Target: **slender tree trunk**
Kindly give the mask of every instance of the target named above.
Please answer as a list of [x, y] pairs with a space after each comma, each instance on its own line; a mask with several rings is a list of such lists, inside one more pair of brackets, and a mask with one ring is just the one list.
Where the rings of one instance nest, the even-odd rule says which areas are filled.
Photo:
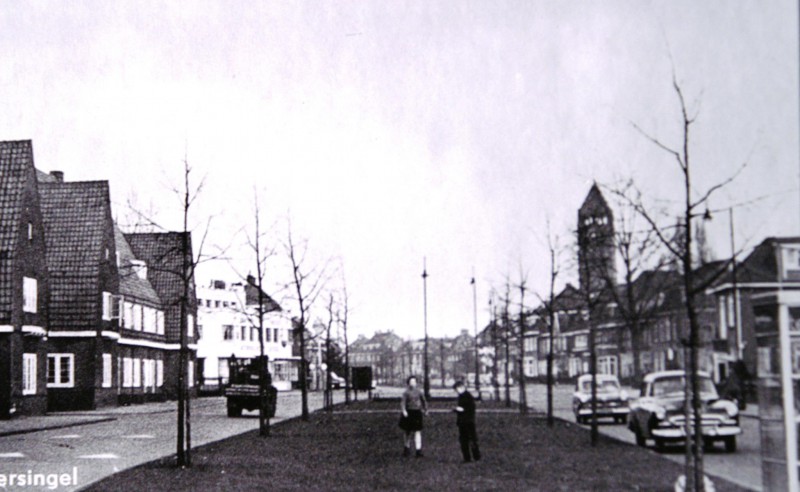
[[299, 328], [300, 330], [300, 349], [301, 353], [300, 368], [301, 405], [301, 418], [304, 422], [309, 420], [308, 393], [306, 371], [307, 367], [305, 352], [306, 354], [305, 326], [304, 328], [304, 321]]
[[509, 407], [511, 406], [510, 388], [510, 354], [509, 339], [510, 335], [509, 330], [510, 326], [508, 324], [508, 318], [506, 315], [505, 323], [506, 321], [504, 342], [505, 356], [504, 370], [505, 384], [505, 398], [506, 406]]
[[350, 373], [349, 350], [349, 346], [347, 330], [347, 325], [346, 320], [343, 326], [344, 330], [343, 330], [345, 350], [345, 404], [349, 405], [351, 400], [350, 387], [350, 380], [351, 382]]

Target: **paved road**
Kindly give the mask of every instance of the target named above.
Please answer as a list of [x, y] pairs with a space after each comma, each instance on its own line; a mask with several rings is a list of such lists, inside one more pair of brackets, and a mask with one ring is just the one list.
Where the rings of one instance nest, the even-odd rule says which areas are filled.
[[[64, 481], [70, 485], [59, 486], [57, 490], [76, 490], [118, 471], [175, 453], [176, 410], [174, 404], [159, 404], [131, 407], [127, 414], [122, 408], [107, 411], [115, 420], [74, 427], [0, 437], [0, 489], [11, 474], [65, 474]], [[197, 446], [258, 428], [257, 412], [245, 412], [244, 418], [227, 418], [223, 397], [195, 399], [192, 405], [192, 445]], [[279, 393], [276, 418], [271, 422], [277, 422], [300, 415], [300, 392]], [[312, 410], [322, 407], [322, 393], [316, 392], [309, 395], [309, 405]], [[8, 490], [47, 490], [43, 483], [43, 487], [7, 487]], [[343, 400], [343, 392], [337, 390], [334, 401]], [[142, 489], [147, 490], [151, 488], [143, 484]]]
[[[757, 418], [742, 416], [741, 423], [743, 432], [738, 439], [738, 451], [732, 454], [725, 453], [721, 446], [714, 450], [705, 454], [705, 469], [707, 474], [724, 478], [741, 486], [754, 490], [761, 490], [760, 436]], [[555, 387], [553, 403], [554, 413], [557, 417], [574, 422], [574, 417], [571, 406], [572, 388], [567, 385], [559, 385]], [[537, 410], [546, 411], [546, 385], [533, 384], [527, 386], [528, 405]], [[629, 443], [636, 443], [633, 434], [623, 425], [614, 425], [609, 422], [599, 426], [601, 433]], [[661, 454], [667, 458], [682, 464], [684, 460], [683, 449], [680, 445]], [[512, 398], [518, 394], [517, 388], [512, 388]], [[648, 441], [651, 448], [653, 443]]]

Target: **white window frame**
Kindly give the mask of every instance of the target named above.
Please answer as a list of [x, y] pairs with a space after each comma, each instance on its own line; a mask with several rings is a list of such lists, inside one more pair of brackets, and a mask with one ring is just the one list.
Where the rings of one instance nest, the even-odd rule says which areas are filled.
[[159, 359], [156, 362], [156, 387], [163, 387], [164, 377], [163, 379], [164, 373], [164, 369], [163, 360]]
[[195, 368], [194, 361], [190, 360], [188, 361], [187, 370], [188, 371], [187, 378], [188, 384], [186, 385], [190, 388], [194, 387], [195, 382], [195, 378], [194, 369]]
[[112, 299], [113, 297], [111, 293], [103, 291], [102, 294], [102, 320], [109, 321], [113, 319], [112, 308]]
[[194, 336], [194, 317], [192, 314], [188, 314], [187, 317], [187, 332], [189, 336]]
[[103, 353], [102, 356], [102, 384], [101, 384], [103, 388], [108, 388], [112, 387], [112, 380], [113, 370], [112, 355], [108, 353]]
[[22, 379], [22, 396], [35, 395], [37, 391], [37, 354], [33, 353], [24, 353], [23, 356]]
[[124, 357], [122, 367], [123, 365], [123, 381], [122, 386], [125, 388], [131, 388], [133, 381], [133, 359], [129, 357]]
[[142, 372], [141, 367], [141, 358], [133, 358], [133, 388], [137, 388], [141, 387]]
[[162, 335], [166, 334], [165, 333], [164, 312], [160, 310], [159, 309], [156, 313], [156, 333]]
[[128, 329], [133, 329], [133, 303], [127, 301], [123, 301], [123, 307], [122, 326]]
[[23, 311], [27, 313], [37, 313], [38, 305], [38, 283], [37, 279], [28, 277], [23, 277]]
[[142, 306], [143, 320], [142, 327], [144, 332], [151, 333], [156, 333], [156, 326], [155, 314], [153, 308], [146, 306]]
[[[50, 353], [48, 356], [48, 367], [47, 388], [70, 388], [74, 387], [74, 376], [75, 370], [74, 361], [75, 355], [71, 353]], [[64, 359], [68, 361], [68, 377], [66, 381], [61, 381], [61, 364]], [[53, 373], [53, 382], [50, 382], [50, 374]]]
[[143, 386], [145, 390], [152, 389], [155, 387], [155, 361], [152, 359], [143, 359]]
[[143, 319], [143, 315], [142, 306], [134, 303], [133, 308], [133, 330], [138, 331], [142, 331]]

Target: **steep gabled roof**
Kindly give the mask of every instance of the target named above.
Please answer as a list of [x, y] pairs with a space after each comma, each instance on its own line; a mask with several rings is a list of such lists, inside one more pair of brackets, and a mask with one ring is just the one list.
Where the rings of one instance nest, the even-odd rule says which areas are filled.
[[261, 299], [259, 299], [259, 289], [256, 280], [252, 275], [248, 275], [244, 288], [245, 290], [245, 300], [247, 306], [258, 306], [260, 300], [264, 302], [264, 312], [279, 312], [283, 310], [279, 304], [265, 292], [261, 291]]
[[[183, 263], [182, 252], [183, 232], [166, 232], [164, 233], [133, 233], [124, 235], [135, 257], [146, 262], [148, 266], [148, 279], [158, 295], [164, 303], [165, 308], [178, 305], [183, 294]], [[189, 305], [192, 309], [195, 305], [193, 281], [190, 287]], [[187, 237], [189, 253], [187, 262], [191, 266], [192, 261], [191, 236]]]
[[38, 184], [41, 208], [44, 222], [48, 265], [50, 276], [50, 302], [51, 322], [54, 327], [84, 325], [93, 326], [99, 312], [99, 285], [100, 263], [103, 254], [104, 238], [110, 225], [107, 220], [110, 215], [110, 203], [108, 181], [88, 181], [86, 182], [48, 183], [42, 182]]
[[[766, 283], [778, 281], [778, 260], [776, 256], [775, 246], [779, 244], [800, 244], [800, 237], [768, 237], [761, 242], [743, 261], [737, 263], [737, 281], [739, 284], [752, 283]], [[715, 284], [720, 285], [728, 283], [732, 283], [732, 272], [728, 271]]]
[[10, 314], [12, 299], [13, 263], [16, 252], [16, 247], [19, 231], [23, 193], [30, 169], [33, 165], [33, 154], [31, 140], [23, 141], [6, 141], [0, 142], [0, 311]]
[[161, 301], [158, 295], [148, 280], [139, 276], [133, 262], [140, 259], [135, 257], [124, 235], [120, 229], [115, 226], [115, 241], [116, 249], [119, 260], [120, 294], [126, 298], [132, 298], [156, 306], [161, 306]]

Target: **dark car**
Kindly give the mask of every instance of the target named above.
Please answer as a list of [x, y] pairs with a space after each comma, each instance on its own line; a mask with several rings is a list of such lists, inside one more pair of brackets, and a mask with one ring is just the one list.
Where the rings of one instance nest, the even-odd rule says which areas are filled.
[[[616, 375], [596, 374], [597, 393], [596, 414], [598, 418], [608, 417], [613, 418], [615, 422], [625, 423], [628, 416], [629, 408], [627, 392], [622, 389]], [[582, 375], [577, 379], [575, 391], [573, 395], [573, 412], [578, 423], [588, 422], [592, 416], [592, 375]]]
[[[686, 436], [685, 419], [685, 374], [683, 370], [675, 370], [650, 373], [642, 381], [641, 396], [630, 404], [629, 428], [635, 435], [637, 444], [645, 447], [647, 439], [653, 439], [657, 449], [663, 448], [666, 444], [684, 441]], [[727, 452], [734, 452], [736, 448], [736, 436], [742, 433], [739, 423], [739, 410], [736, 403], [720, 398], [711, 378], [705, 373], [700, 373], [700, 394], [702, 402], [702, 433], [705, 445], [711, 446], [718, 441], [723, 441]]]

